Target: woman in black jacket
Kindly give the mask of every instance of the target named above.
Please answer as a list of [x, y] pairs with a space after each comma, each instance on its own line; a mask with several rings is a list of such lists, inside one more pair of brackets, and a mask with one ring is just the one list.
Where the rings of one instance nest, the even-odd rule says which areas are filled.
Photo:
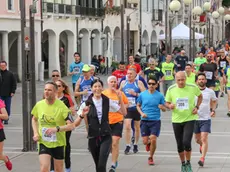
[[[78, 117], [75, 121], [75, 126], [78, 126], [83, 118], [87, 119], [88, 127], [88, 145], [96, 166], [96, 172], [106, 172], [106, 166], [108, 158], [111, 148], [112, 139], [111, 134], [111, 130], [109, 125], [108, 116], [110, 109], [113, 109], [114, 111], [121, 112], [122, 114], [122, 110], [119, 104], [113, 102], [109, 100], [109, 98], [102, 94], [103, 88], [103, 82], [97, 79], [92, 82], [91, 87], [93, 93], [88, 99], [85, 103], [82, 104], [78, 112]], [[117, 93], [119, 99], [121, 102], [121, 94]]]

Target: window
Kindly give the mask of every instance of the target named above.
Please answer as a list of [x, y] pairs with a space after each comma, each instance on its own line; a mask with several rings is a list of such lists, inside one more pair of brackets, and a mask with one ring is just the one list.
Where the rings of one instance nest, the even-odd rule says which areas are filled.
[[14, 6], [13, 1], [15, 0], [8, 0], [8, 10], [14, 10], [13, 7]]

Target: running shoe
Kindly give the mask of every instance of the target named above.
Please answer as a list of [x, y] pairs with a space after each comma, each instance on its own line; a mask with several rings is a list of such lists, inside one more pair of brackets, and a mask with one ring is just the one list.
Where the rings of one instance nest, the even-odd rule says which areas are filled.
[[222, 92], [220, 96], [220, 97], [224, 97], [224, 93]]
[[230, 110], [227, 114], [228, 117], [230, 117]]
[[6, 168], [10, 171], [12, 170], [12, 164], [7, 155], [6, 157], [8, 161], [6, 162], [5, 163]]
[[200, 146], [199, 151], [200, 149], [200, 154], [202, 154], [202, 146]]
[[185, 167], [186, 165], [186, 172], [194, 172], [192, 170], [191, 163], [186, 163]]
[[134, 145], [133, 148], [133, 153], [137, 153], [138, 151], [138, 145]]
[[204, 166], [204, 158], [202, 156], [198, 162], [199, 166], [202, 167]]
[[130, 151], [131, 147], [130, 146], [126, 146], [126, 148], [124, 152], [127, 156], [128, 155]]
[[148, 160], [148, 164], [151, 165], [155, 165], [152, 157], [149, 157]]
[[112, 166], [111, 165], [109, 172], [116, 172], [116, 167]]
[[146, 146], [146, 151], [149, 152], [150, 150], [150, 144], [152, 143], [148, 143]]
[[116, 169], [118, 166], [118, 161], [116, 161], [115, 166]]
[[187, 172], [186, 167], [185, 163], [184, 165], [183, 163], [181, 167], [181, 172]]

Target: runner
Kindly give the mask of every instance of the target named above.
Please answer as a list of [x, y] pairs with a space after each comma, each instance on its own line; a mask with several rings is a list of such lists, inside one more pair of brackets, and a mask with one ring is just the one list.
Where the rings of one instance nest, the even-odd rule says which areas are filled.
[[160, 68], [162, 72], [164, 75], [164, 80], [162, 86], [163, 84], [163, 90], [165, 96], [166, 94], [166, 93], [169, 87], [173, 84], [174, 80], [175, 71], [176, 65], [170, 61], [172, 61], [172, 56], [168, 54], [166, 57], [166, 61], [162, 63], [161, 62]]
[[178, 55], [175, 59], [175, 63], [177, 67], [177, 71], [184, 71], [185, 69], [185, 67], [188, 62], [188, 58], [185, 54], [185, 50], [181, 50], [180, 55]]
[[135, 79], [136, 74], [136, 70], [133, 68], [129, 68], [127, 72], [127, 80], [121, 82], [120, 89], [121, 90], [124, 92], [128, 99], [129, 103], [129, 105], [126, 117], [125, 118], [126, 146], [126, 148], [124, 152], [126, 155], [129, 154], [131, 147], [131, 121], [134, 120], [135, 136], [135, 142], [133, 146], [133, 152], [136, 153], [138, 152], [138, 143], [140, 132], [140, 115], [137, 110], [136, 107], [136, 101], [139, 94], [141, 92], [145, 90], [145, 88], [142, 82], [138, 80]]
[[118, 69], [113, 72], [112, 75], [116, 77], [118, 82], [119, 84], [121, 80], [121, 79], [127, 75], [127, 70], [126, 69], [125, 62], [122, 62], [122, 60], [119, 64]]
[[[112, 140], [111, 133], [111, 129], [109, 125], [109, 112], [116, 112], [124, 115], [126, 110], [121, 102], [120, 106], [116, 102], [109, 100], [109, 98], [102, 94], [103, 86], [103, 82], [100, 80], [94, 80], [91, 85], [92, 93], [86, 102], [82, 104], [78, 112], [79, 117], [75, 121], [75, 126], [78, 126], [83, 118], [85, 118], [89, 129], [88, 132], [88, 143], [92, 157], [93, 157], [96, 168], [96, 172], [106, 172], [106, 166], [108, 158], [111, 148]], [[118, 98], [120, 103], [122, 100], [122, 96], [121, 92], [116, 92]]]
[[196, 81], [195, 83], [196, 79], [196, 74], [192, 72], [192, 65], [190, 64], [186, 64], [185, 70], [186, 76], [186, 83], [189, 84], [196, 84]]
[[[119, 147], [120, 138], [122, 137], [123, 125], [123, 116], [127, 114], [127, 110], [126, 109], [128, 106], [128, 100], [124, 93], [117, 90], [117, 80], [115, 76], [111, 76], [107, 78], [108, 84], [108, 89], [103, 91], [102, 93], [115, 103], [120, 104], [124, 109], [125, 114], [122, 114], [118, 112], [114, 112], [110, 111], [109, 114], [109, 121], [110, 127], [112, 131], [112, 162], [111, 167], [109, 172], [115, 172], [116, 169], [118, 165]], [[119, 94], [121, 94], [121, 101], [119, 101], [118, 93]]]
[[2, 122], [3, 120], [7, 120], [8, 118], [8, 114], [5, 108], [5, 105], [3, 101], [1, 99], [0, 101], [0, 114], [1, 112], [0, 117], [0, 160], [4, 161], [6, 167], [10, 172], [12, 169], [12, 164], [8, 156], [6, 156], [3, 152], [4, 141], [6, 138], [5, 139], [4, 127]]
[[213, 89], [214, 91], [215, 85], [215, 77], [218, 76], [217, 64], [212, 62], [211, 63], [212, 57], [211, 53], [210, 55], [209, 53], [207, 56], [207, 62], [202, 64], [200, 67], [199, 72], [199, 73], [202, 72], [200, 73], [205, 73], [207, 81], [206, 85], [207, 87]]
[[161, 115], [160, 110], [165, 111], [166, 111], [164, 96], [159, 92], [155, 89], [158, 87], [158, 83], [157, 79], [151, 76], [148, 79], [148, 84], [149, 88], [140, 94], [137, 100], [137, 109], [138, 111], [141, 115], [141, 133], [143, 140], [143, 144], [146, 145], [146, 151], [150, 151], [150, 155], [148, 159], [148, 164], [150, 165], [154, 165], [153, 155], [154, 155], [156, 148], [157, 141], [157, 137], [159, 137], [161, 125], [161, 121], [160, 119]]
[[72, 78], [73, 92], [75, 89], [75, 87], [76, 83], [80, 77], [80, 76], [82, 73], [82, 69], [84, 65], [85, 64], [81, 62], [81, 60], [80, 53], [76, 52], [75, 51], [74, 56], [75, 61], [71, 64], [70, 63], [69, 71], [69, 75], [73, 77]]
[[198, 73], [199, 69], [201, 64], [205, 63], [207, 60], [208, 59], [204, 58], [204, 56], [202, 52], [200, 52], [198, 57], [196, 58], [195, 58], [194, 62], [196, 73]]
[[[167, 107], [172, 110], [172, 123], [176, 141], [177, 143], [177, 148], [182, 165], [181, 168], [181, 172], [192, 172], [192, 169], [190, 161], [191, 159], [191, 150], [192, 152], [191, 143], [192, 139], [195, 120], [197, 119], [197, 112], [202, 101], [202, 95], [200, 89], [196, 86], [192, 84], [186, 84], [186, 79], [185, 72], [181, 71], [176, 74], [176, 84], [172, 85], [168, 90], [166, 94], [166, 99], [165, 97], [166, 105]], [[195, 106], [195, 99], [197, 95], [198, 97], [197, 103]]]
[[228, 67], [228, 62], [227, 58], [224, 53], [223, 54], [222, 52], [220, 57], [218, 57], [217, 61], [218, 67], [219, 77], [220, 75], [219, 79], [220, 83], [220, 97], [224, 97], [225, 87], [225, 85], [223, 79], [223, 71], [226, 67], [227, 65]]
[[53, 70], [52, 73], [51, 77], [52, 75], [52, 81], [55, 82], [59, 79], [61, 78], [60, 73], [58, 70]]
[[136, 66], [136, 73], [140, 75], [142, 74], [141, 66], [137, 63], [135, 63], [135, 61], [134, 56], [129, 56], [129, 63], [126, 67], [127, 71], [130, 67], [130, 66], [134, 66], [132, 65]]
[[201, 90], [203, 99], [198, 111], [198, 117], [200, 117], [196, 120], [194, 130], [196, 142], [200, 145], [200, 151], [202, 155], [201, 156], [200, 161], [199, 159], [198, 163], [202, 168], [204, 165], [205, 158], [208, 148], [208, 134], [211, 133], [211, 117], [213, 117], [215, 116], [215, 112], [217, 101], [217, 99], [213, 90], [206, 87], [206, 82], [207, 82], [205, 74], [201, 73], [197, 75], [197, 84], [200, 89]]
[[[227, 67], [225, 69], [223, 75], [224, 81], [226, 84], [226, 86], [228, 98], [227, 102], [228, 110], [227, 116], [230, 117], [230, 63], [229, 63]], [[227, 60], [230, 62], [230, 58], [228, 55]]]
[[70, 131], [75, 128], [71, 121], [72, 117], [71, 116], [70, 111], [62, 101], [56, 98], [57, 94], [58, 87], [56, 83], [52, 82], [46, 82], [44, 91], [45, 99], [38, 102], [36, 104], [33, 108], [31, 113], [33, 117], [32, 118], [32, 126], [34, 135], [33, 137], [34, 141], [38, 142], [39, 154], [40, 167], [40, 171], [49, 171], [50, 165], [50, 160], [52, 156], [54, 159], [54, 168], [55, 172], [63, 172], [64, 154], [66, 143], [65, 131]]

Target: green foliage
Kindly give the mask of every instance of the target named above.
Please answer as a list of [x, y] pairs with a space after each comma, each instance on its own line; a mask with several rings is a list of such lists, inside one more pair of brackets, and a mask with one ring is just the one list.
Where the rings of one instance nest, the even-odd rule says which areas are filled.
[[222, 2], [222, 6], [227, 7], [227, 8], [230, 7], [230, 0], [223, 0]]

